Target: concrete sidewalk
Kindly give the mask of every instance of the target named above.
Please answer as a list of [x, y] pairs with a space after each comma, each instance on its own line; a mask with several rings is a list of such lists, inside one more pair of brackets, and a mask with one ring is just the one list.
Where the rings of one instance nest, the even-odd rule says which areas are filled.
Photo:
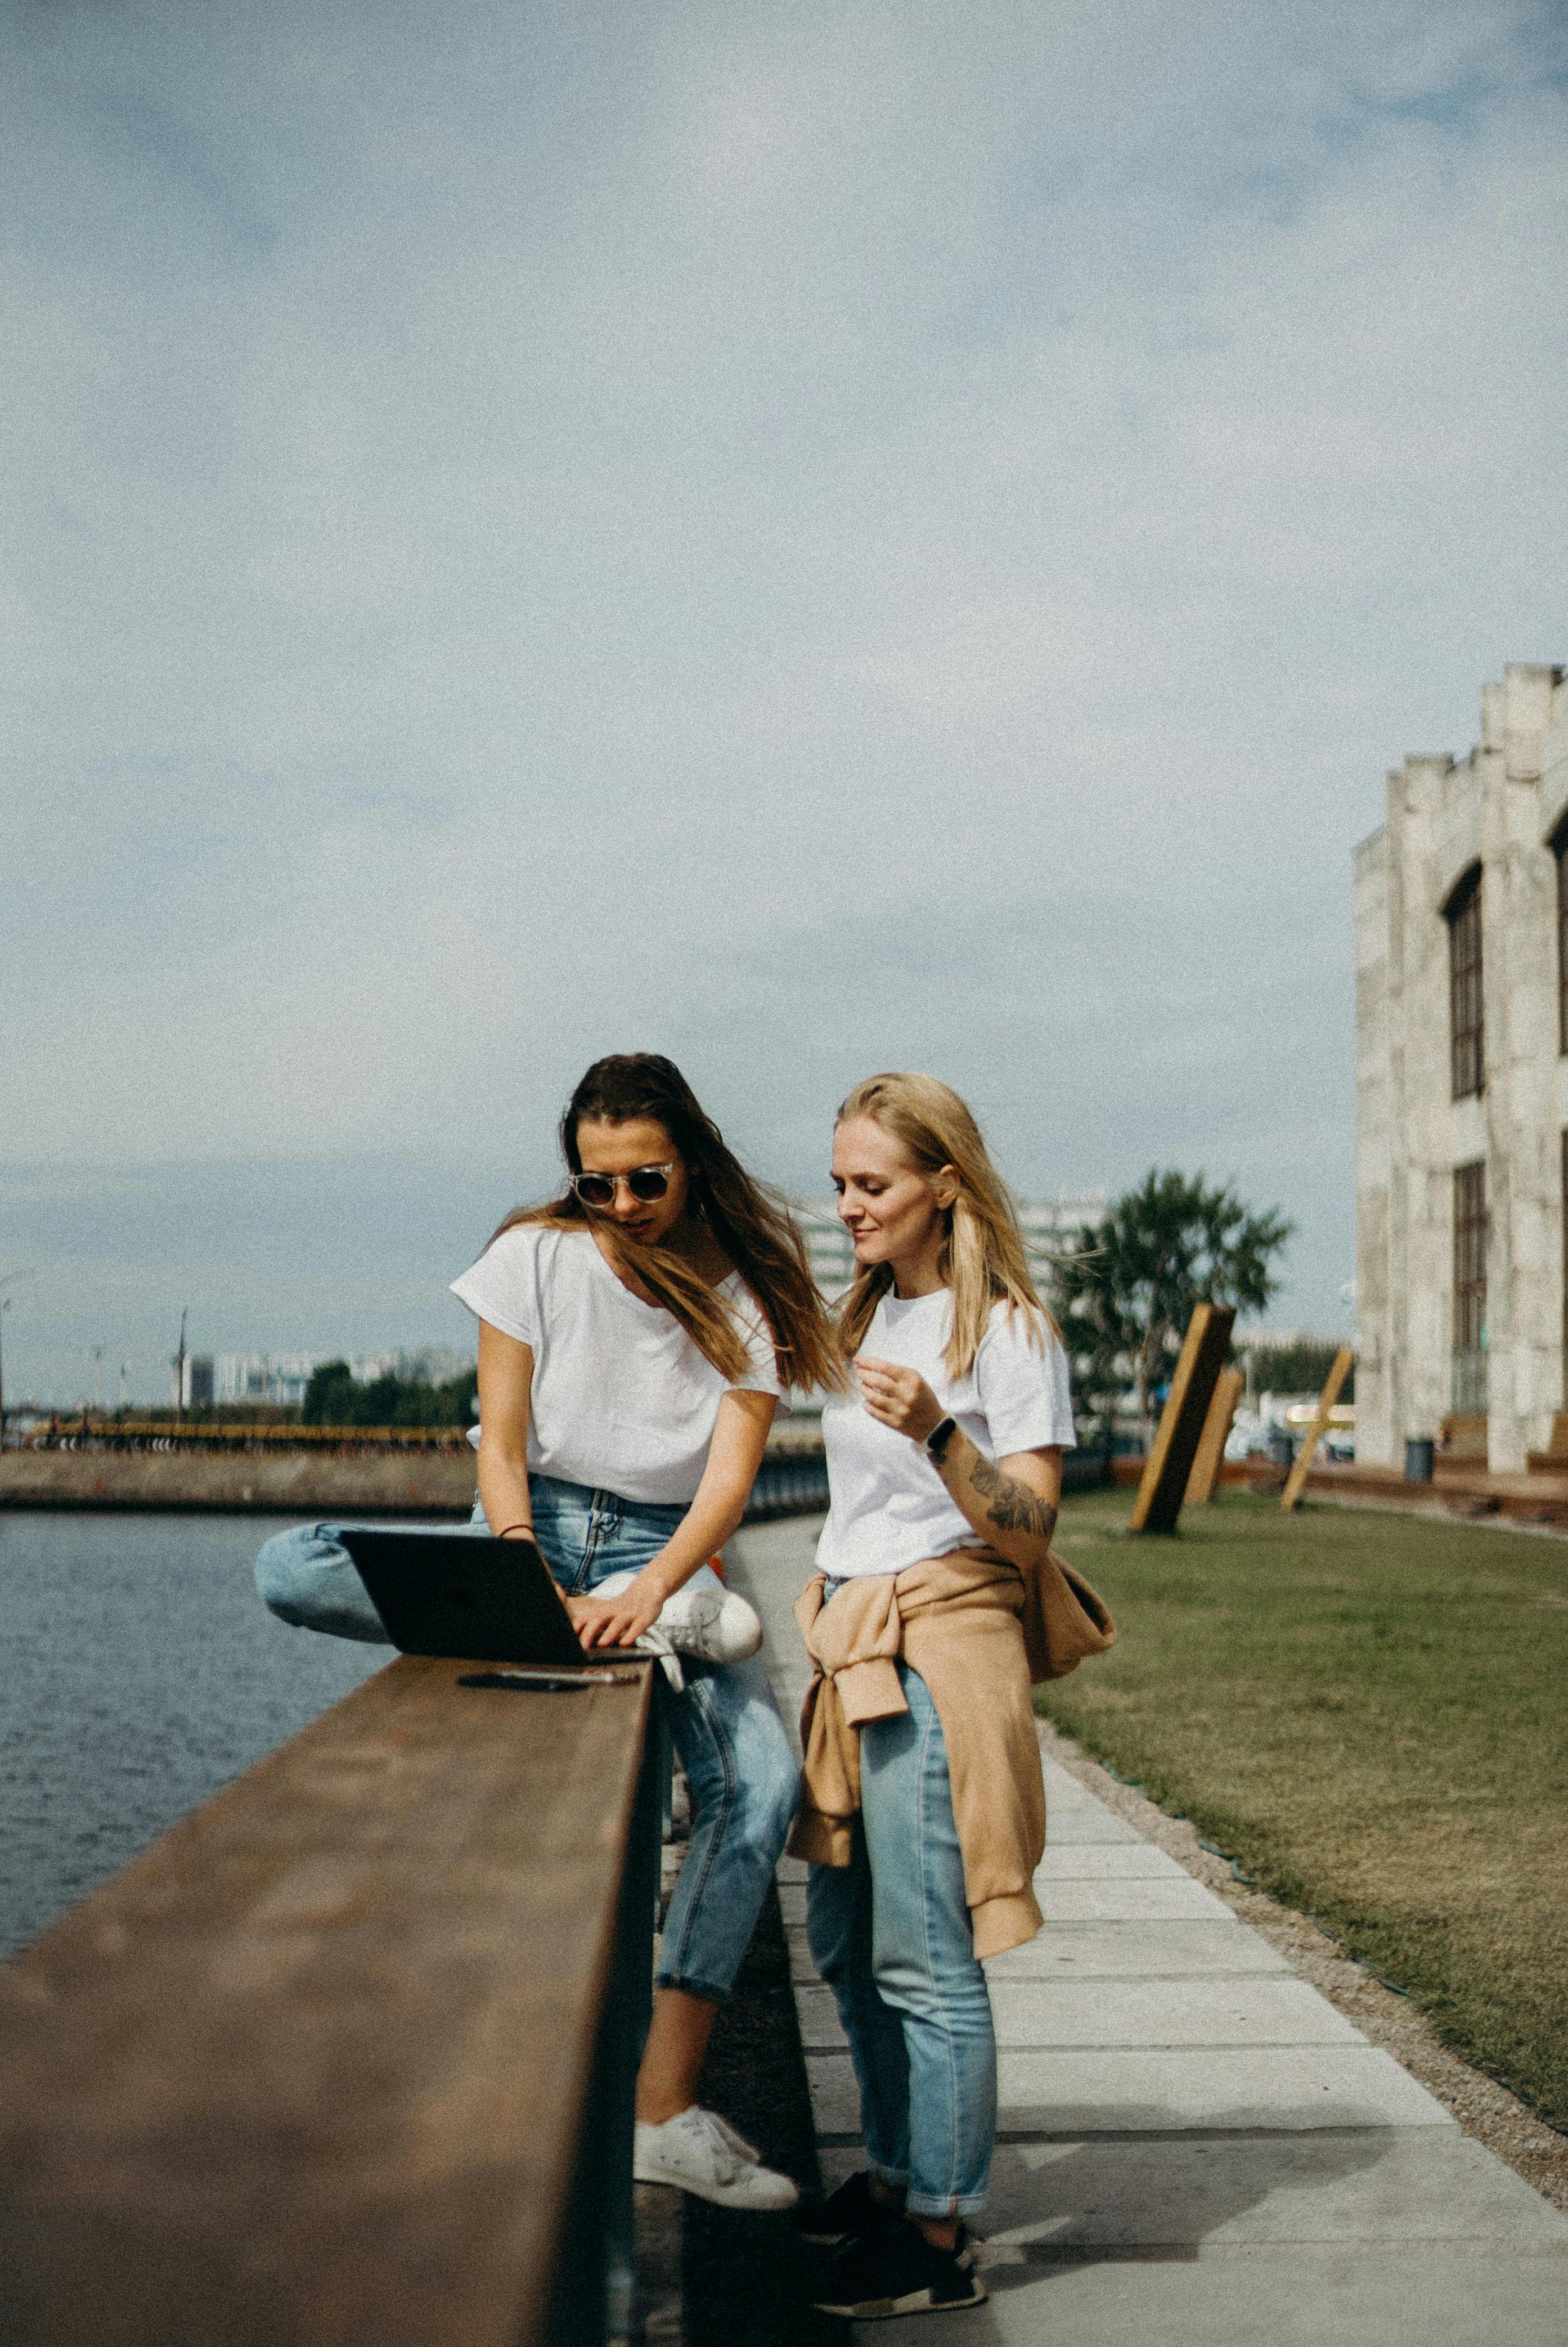
[[[1476, 2141], [1388, 2054], [1375, 2047], [1208, 1890], [1046, 1757], [1049, 1844], [1036, 1883], [1047, 1924], [1035, 1942], [989, 1964], [1000, 2055], [1000, 2128], [982, 2253], [990, 2303], [981, 2311], [864, 2326], [866, 2340], [1107, 2347], [1189, 2341], [1222, 2347], [1564, 2347], [1568, 2340], [1568, 2220]], [[830, 1994], [816, 1977], [804, 1940], [804, 1868], [785, 1860], [780, 1882], [824, 2171], [830, 2185], [860, 2164], [856, 2088]], [[789, 1608], [811, 1568], [815, 1521], [754, 1527], [732, 1544], [732, 1578], [764, 1615], [769, 1667], [792, 1725], [808, 1675]]]

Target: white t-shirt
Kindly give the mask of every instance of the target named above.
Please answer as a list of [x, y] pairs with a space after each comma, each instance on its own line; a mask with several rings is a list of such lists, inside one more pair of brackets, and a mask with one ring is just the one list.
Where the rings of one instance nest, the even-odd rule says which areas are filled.
[[[952, 1379], [942, 1357], [950, 1329], [950, 1289], [907, 1300], [888, 1295], [879, 1302], [860, 1349], [867, 1356], [919, 1370], [942, 1409], [992, 1459], [1047, 1446], [1075, 1447], [1067, 1358], [1061, 1342], [1042, 1321], [1032, 1337], [1026, 1314], [996, 1303], [968, 1376]], [[832, 1396], [822, 1416], [832, 1505], [816, 1552], [816, 1565], [833, 1578], [898, 1572], [917, 1562], [979, 1542], [980, 1537], [950, 1496], [922, 1445], [875, 1420], [857, 1396]]]
[[[528, 1462], [530, 1471], [651, 1503], [688, 1505], [698, 1491], [722, 1397], [731, 1388], [666, 1308], [643, 1302], [616, 1276], [589, 1233], [521, 1224], [501, 1234], [451, 1289], [482, 1320], [533, 1348]], [[737, 1273], [717, 1286], [732, 1306], [753, 1367], [735, 1389], [780, 1393], [774, 1343], [760, 1308]]]

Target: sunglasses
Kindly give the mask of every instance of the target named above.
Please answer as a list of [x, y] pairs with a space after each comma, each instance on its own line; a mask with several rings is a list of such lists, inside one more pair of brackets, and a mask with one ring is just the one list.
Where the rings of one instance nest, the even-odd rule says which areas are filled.
[[618, 1184], [624, 1183], [632, 1199], [641, 1203], [652, 1203], [666, 1196], [671, 1175], [679, 1161], [673, 1160], [664, 1164], [641, 1166], [625, 1174], [613, 1174], [592, 1172], [571, 1174], [569, 1186], [582, 1204], [592, 1208], [607, 1208], [614, 1203]]

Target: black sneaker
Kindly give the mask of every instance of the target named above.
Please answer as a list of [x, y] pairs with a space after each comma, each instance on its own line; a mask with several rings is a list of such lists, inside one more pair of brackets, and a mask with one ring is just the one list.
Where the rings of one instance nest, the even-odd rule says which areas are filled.
[[932, 2246], [914, 2223], [905, 2220], [853, 2241], [835, 2259], [825, 2285], [813, 2292], [813, 2304], [820, 2311], [854, 2321], [876, 2321], [926, 2311], [956, 2311], [985, 2303], [988, 2296], [984, 2284], [967, 2261], [967, 2242], [961, 2235], [958, 2250], [949, 2251]]
[[872, 2192], [868, 2171], [859, 2171], [852, 2175], [817, 2207], [805, 2209], [797, 2221], [801, 2239], [815, 2246], [832, 2249], [898, 2223], [902, 2215], [901, 2205], [890, 2206], [877, 2199]]

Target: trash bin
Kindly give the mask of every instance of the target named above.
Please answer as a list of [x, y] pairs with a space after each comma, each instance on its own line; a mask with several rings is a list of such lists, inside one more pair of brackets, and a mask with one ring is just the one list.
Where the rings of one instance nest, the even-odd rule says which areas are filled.
[[1433, 1481], [1435, 1444], [1432, 1439], [1408, 1439], [1405, 1447], [1405, 1480], [1412, 1483], [1430, 1482]]

